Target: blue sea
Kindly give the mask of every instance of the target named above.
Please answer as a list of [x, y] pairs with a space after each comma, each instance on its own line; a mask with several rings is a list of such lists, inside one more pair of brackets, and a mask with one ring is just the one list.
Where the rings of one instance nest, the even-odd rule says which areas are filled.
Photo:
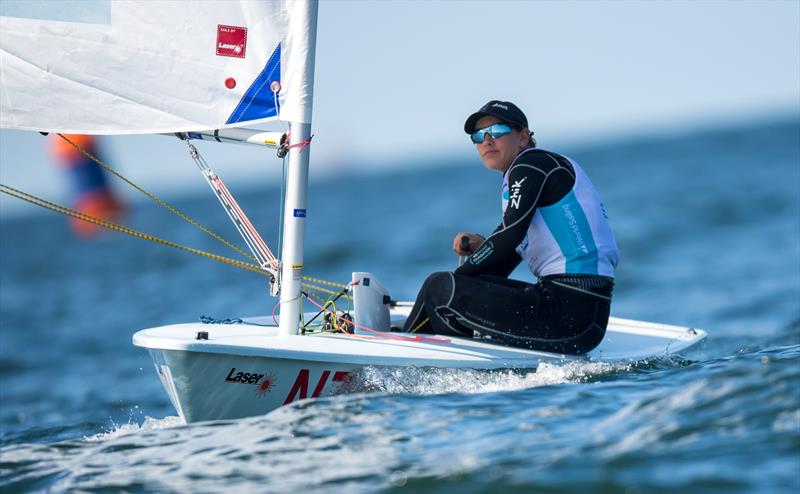
[[[372, 392], [301, 401], [259, 417], [184, 425], [175, 415], [146, 351], [132, 346], [131, 335], [139, 329], [179, 322], [269, 314], [274, 304], [264, 279], [243, 270], [113, 232], [89, 241], [74, 237], [63, 217], [44, 211], [2, 217], [0, 240], [0, 492], [259, 492], [648, 493], [800, 493], [800, 119], [785, 118], [552, 149], [580, 161], [601, 193], [622, 253], [612, 311], [617, 316], [706, 329], [709, 340], [684, 356], [639, 362], [543, 365], [534, 373], [371, 369], [363, 376]], [[368, 174], [348, 173], [312, 183], [308, 204], [306, 274], [345, 283], [353, 271], [372, 271], [397, 299], [412, 299], [428, 273], [455, 267], [450, 241], [457, 231], [490, 232], [499, 220], [499, 175], [472, 161], [438, 158], [433, 162]], [[131, 204], [125, 224], [172, 241], [230, 256], [237, 255], [147, 199]], [[276, 245], [280, 187], [230, 186], [270, 244]], [[173, 199], [175, 206], [231, 240], [239, 238], [213, 196], [205, 193]]]

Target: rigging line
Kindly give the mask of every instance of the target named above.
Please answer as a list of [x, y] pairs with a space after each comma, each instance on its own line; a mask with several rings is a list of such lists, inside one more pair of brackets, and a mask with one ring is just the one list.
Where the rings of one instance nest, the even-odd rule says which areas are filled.
[[282, 159], [282, 167], [281, 190], [280, 200], [279, 225], [278, 240], [279, 238], [279, 252], [282, 256], [283, 252], [283, 245], [284, 241], [283, 236], [283, 229], [285, 202], [286, 178], [286, 154]]
[[319, 284], [331, 286], [338, 288], [343, 288], [347, 287], [347, 284], [336, 283], [307, 276], [303, 276], [303, 280]]
[[250, 254], [210, 230], [169, 204], [148, 192], [125, 177], [108, 165], [72, 141], [63, 134], [59, 133], [57, 135], [64, 140], [74, 148], [111, 173], [171, 212], [177, 215], [220, 242], [233, 249], [250, 260], [257, 263], [259, 261]]
[[[336, 310], [335, 301], [346, 294], [347, 288], [345, 288], [337, 294], [331, 299], [327, 300], [324, 304], [324, 307], [333, 306], [334, 308], [334, 313]], [[302, 329], [304, 330], [320, 315], [324, 312], [324, 309], [318, 312], [308, 321], [303, 325]], [[312, 294], [307, 294], [308, 298]]]
[[268, 270], [277, 266], [277, 261], [237, 203], [221, 179], [208, 165], [193, 145], [187, 139], [187, 145], [192, 157], [201, 170], [204, 177], [218, 198], [241, 235], [255, 257], [250, 257], [259, 265]]
[[312, 134], [307, 140], [303, 141], [287, 146], [287, 151], [293, 148], [298, 147], [300, 148], [299, 152], [302, 152], [306, 147], [310, 146], [311, 143], [313, 139], [314, 135]]
[[[330, 295], [338, 295], [341, 293], [331, 290], [306, 283], [302, 283], [302, 287], [312, 291], [323, 293]], [[345, 294], [340, 296], [347, 300], [351, 300], [351, 297]]]
[[[422, 335], [406, 336], [399, 334], [395, 334], [377, 330], [357, 323], [350, 320], [346, 320], [355, 327], [363, 329], [369, 332], [377, 334], [377, 337], [391, 340], [424, 342], [445, 343], [450, 343], [450, 339], [433, 335]], [[335, 317], [339, 317], [328, 309], [319, 304], [311, 297], [307, 294], [300, 292], [304, 297], [323, 311], [330, 313]], [[346, 336], [354, 338], [371, 339], [377, 338], [376, 336], [352, 334], [342, 331]]]
[[[266, 277], [269, 274], [256, 265], [229, 258], [167, 241], [146, 233], [135, 230], [109, 221], [94, 217], [76, 210], [57, 204], [42, 198], [0, 183], [0, 191], [8, 195], [55, 212], [59, 213], [139, 238], [199, 255], [220, 262], [251, 271]], [[310, 290], [337, 296], [338, 292], [307, 283], [302, 283], [303, 287]], [[346, 285], [305, 276], [302, 279], [316, 283], [323, 284], [343, 289]], [[352, 299], [347, 295], [341, 296], [348, 300]]]
[[156, 243], [195, 254], [265, 276], [271, 276], [268, 272], [264, 271], [260, 266], [229, 258], [165, 240], [143, 232], [85, 214], [78, 211], [46, 200], [13, 188], [4, 184], [0, 184], [0, 191], [6, 194], [50, 210], [113, 230]]
[[[304, 291], [303, 293], [301, 290], [300, 294], [290, 299], [284, 301], [284, 300], [279, 299], [274, 306], [272, 312], [272, 317], [274, 324], [278, 325], [279, 323], [276, 317], [276, 312], [279, 307], [283, 304], [292, 302], [296, 300], [302, 300]], [[301, 327], [302, 325], [303, 311], [303, 307], [301, 303], [300, 317], [301, 315]]]
[[[110, 166], [80, 146], [75, 143], [63, 134], [59, 133], [58, 136], [69, 144], [75, 149], [105, 169], [166, 209], [172, 212], [215, 239], [236, 251], [246, 258], [258, 264], [258, 260], [251, 254], [233, 244], [207, 228], [169, 204], [148, 192], [125, 177], [115, 170]], [[303, 279], [316, 283], [341, 288], [346, 285], [304, 276]], [[279, 225], [282, 225], [282, 213]], [[283, 201], [281, 201], [281, 208], [284, 207]], [[284, 161], [284, 177], [285, 175], [285, 159]], [[285, 183], [285, 178], [282, 182], [282, 187]], [[202, 155], [198, 157], [202, 160]]]
[[190, 155], [200, 169], [201, 173], [219, 200], [229, 217], [260, 265], [276, 269], [279, 263], [237, 202], [218, 174], [213, 171], [193, 144], [186, 139], [187, 146]]
[[250, 243], [254, 244], [254, 249], [260, 252], [262, 256], [266, 257], [274, 268], [277, 264], [276, 258], [238, 204], [229, 190], [219, 177], [215, 175], [212, 181], [218, 195], [228, 207], [228, 211], [232, 212], [237, 222], [237, 226], [241, 225], [241, 227], [247, 234], [246, 238], [250, 239]]
[[[348, 334], [346, 330], [346, 324], [352, 321], [346, 318], [345, 318], [343, 313], [341, 316], [337, 315], [338, 308], [337, 310], [334, 300], [329, 299], [323, 303], [326, 309], [329, 305], [333, 307], [333, 311], [332, 312], [328, 310], [327, 313], [332, 316], [332, 326], [338, 331]], [[317, 298], [314, 294], [306, 292], [302, 294], [308, 299], [314, 302], [312, 299], [316, 299], [322, 303], [322, 297]], [[309, 330], [308, 325], [320, 314], [327, 311], [324, 308], [317, 313], [312, 320], [305, 324], [303, 328], [305, 331]], [[345, 321], [344, 327], [340, 326], [339, 321]], [[319, 304], [314, 303], [319, 307]]]

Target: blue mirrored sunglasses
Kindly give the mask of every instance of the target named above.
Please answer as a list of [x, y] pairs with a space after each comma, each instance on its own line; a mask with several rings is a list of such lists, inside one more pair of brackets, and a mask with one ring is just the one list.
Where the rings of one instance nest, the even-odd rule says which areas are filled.
[[487, 127], [477, 130], [470, 135], [471, 141], [475, 144], [483, 143], [487, 134], [491, 136], [493, 139], [497, 139], [503, 136], [510, 134], [512, 130], [512, 127], [506, 124], [496, 123]]

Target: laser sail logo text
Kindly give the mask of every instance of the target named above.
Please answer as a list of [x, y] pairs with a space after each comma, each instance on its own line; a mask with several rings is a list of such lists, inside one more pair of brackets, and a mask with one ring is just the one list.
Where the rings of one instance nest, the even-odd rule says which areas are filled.
[[239, 58], [245, 58], [247, 41], [247, 28], [238, 26], [218, 25], [218, 29], [216, 43], [216, 55]]

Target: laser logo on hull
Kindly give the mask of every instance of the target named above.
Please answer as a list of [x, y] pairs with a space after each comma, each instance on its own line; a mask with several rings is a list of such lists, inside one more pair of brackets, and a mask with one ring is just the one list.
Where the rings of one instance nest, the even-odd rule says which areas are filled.
[[245, 372], [239, 371], [235, 368], [231, 368], [226, 378], [225, 377], [225, 382], [231, 383], [246, 384], [256, 384], [260, 383], [265, 376], [265, 374], [258, 373], [254, 372]]
[[238, 384], [255, 385], [256, 387], [255, 393], [259, 396], [265, 395], [273, 389], [276, 383], [276, 377], [271, 373], [247, 372], [235, 369], [235, 367], [230, 369], [230, 370], [224, 381], [227, 383]]

